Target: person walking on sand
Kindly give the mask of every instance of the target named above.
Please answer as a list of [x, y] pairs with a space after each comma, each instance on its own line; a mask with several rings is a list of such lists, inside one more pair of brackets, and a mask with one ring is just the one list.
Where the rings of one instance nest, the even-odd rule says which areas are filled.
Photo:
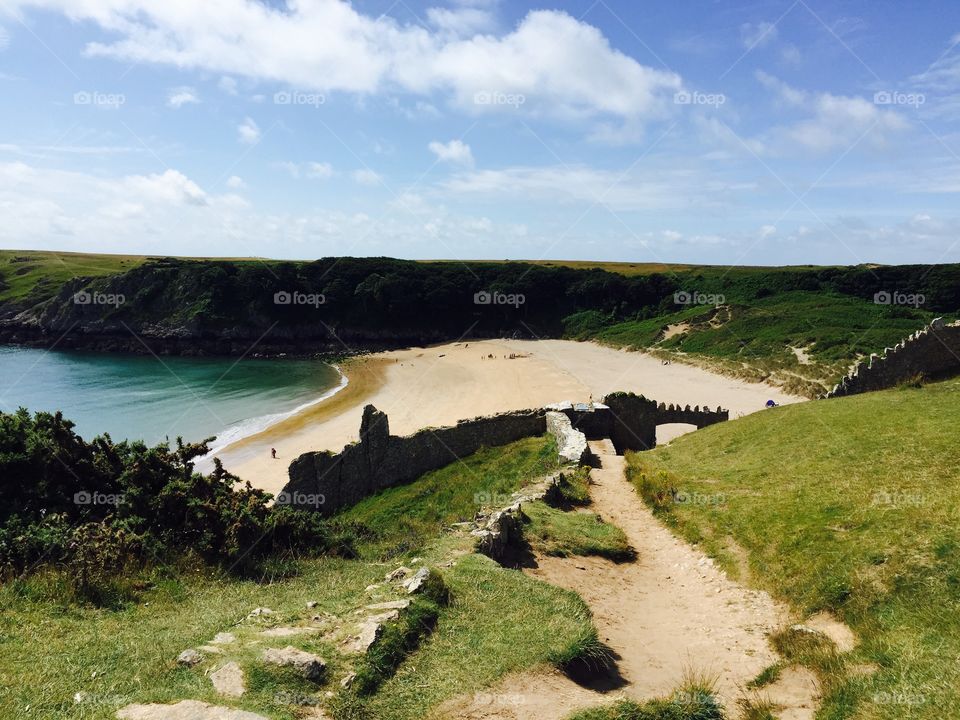
[[278, 458], [277, 457], [277, 452], [275, 448], [271, 448], [271, 457], [274, 459]]

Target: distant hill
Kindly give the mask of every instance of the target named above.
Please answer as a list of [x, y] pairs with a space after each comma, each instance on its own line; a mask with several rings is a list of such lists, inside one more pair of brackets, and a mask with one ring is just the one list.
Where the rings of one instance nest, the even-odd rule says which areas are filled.
[[893, 344], [938, 314], [952, 316], [960, 309], [960, 265], [745, 268], [630, 263], [449, 261], [411, 261], [386, 258], [325, 258], [311, 262], [255, 259], [189, 259], [15, 251], [0, 251], [0, 342], [117, 351], [187, 354], [340, 354], [473, 338], [505, 337], [594, 339], [610, 345], [647, 350], [752, 379], [766, 379], [810, 396], [832, 385], [854, 360]]

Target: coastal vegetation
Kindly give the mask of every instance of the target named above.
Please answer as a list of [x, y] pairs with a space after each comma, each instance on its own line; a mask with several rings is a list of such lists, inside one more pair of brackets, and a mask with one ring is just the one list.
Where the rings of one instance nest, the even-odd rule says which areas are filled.
[[[955, 428], [960, 420], [960, 380], [953, 380], [845, 398], [776, 408], [690, 434], [652, 452], [629, 455], [631, 479], [661, 519], [719, 559], [729, 573], [787, 600], [802, 617], [827, 612], [851, 626], [860, 643], [850, 652], [839, 655], [807, 634], [788, 630], [773, 638], [788, 663], [804, 664], [818, 675], [825, 697], [819, 717], [884, 719], [944, 717], [943, 710], [960, 704], [957, 664], [944, 660], [960, 656], [960, 514], [960, 485], [955, 459]], [[782, 669], [775, 667], [756, 683], [762, 686]]]
[[[228, 630], [237, 641], [223, 651], [247, 673], [249, 691], [232, 705], [283, 720], [298, 718], [304, 703], [331, 689], [339, 691], [331, 710], [336, 718], [417, 718], [449, 697], [488, 686], [508, 672], [542, 664], [562, 666], [583, 654], [597, 653], [598, 643], [588, 608], [577, 595], [505, 568], [473, 551], [473, 539], [460, 524], [556, 468], [556, 447], [549, 435], [482, 451], [402, 487], [391, 488], [323, 523], [307, 512], [266, 508], [263, 493], [243, 487], [232, 489], [222, 470], [210, 478], [188, 471], [198, 447], [181, 447], [171, 453], [97, 438], [89, 444], [75, 436], [63, 417], [23, 412], [3, 417], [3, 508], [17, 507], [16, 529], [7, 514], [5, 550], [22, 547], [23, 526], [56, 539], [41, 548], [50, 555], [11, 558], [0, 594], [0, 715], [105, 720], [132, 702], [172, 702], [184, 697], [223, 704], [203, 672], [208, 662], [193, 670], [174, 662], [180, 652]], [[324, 656], [328, 665], [325, 677], [316, 683], [261, 665], [258, 654], [262, 631], [303, 622], [305, 602], [311, 602], [310, 614], [336, 626], [347, 624], [391, 567], [422, 565], [442, 568], [442, 591], [418, 596], [405, 614], [385, 627], [383, 644], [358, 664], [324, 635], [291, 638], [298, 647]], [[102, 566], [100, 587], [122, 586], [131, 592], [77, 594], [71, 586], [81, 562], [71, 529], [96, 526], [132, 537], [125, 563]], [[234, 572], [235, 554], [200, 552], [233, 545], [214, 536], [224, 524], [244, 531], [263, 530], [263, 537], [237, 535], [259, 558], [256, 571]], [[71, 508], [76, 486], [107, 495], [124, 494], [120, 504]], [[336, 685], [352, 665], [356, 676], [348, 691]], [[50, 515], [66, 516], [48, 533]], [[270, 608], [270, 614], [250, 613], [261, 606]]]
[[[893, 344], [937, 315], [955, 316], [960, 306], [960, 265], [760, 268], [543, 262], [419, 262], [380, 258], [327, 258], [309, 262], [262, 260], [212, 260], [65, 255], [4, 251], [0, 253], [0, 339], [49, 344], [60, 337], [61, 346], [142, 351], [145, 342], [157, 353], [238, 353], [255, 348], [262, 353], [346, 353], [475, 337], [567, 337], [650, 351], [750, 379], [765, 379], [812, 397], [831, 387], [854, 361]], [[104, 304], [74, 302], [77, 292], [124, 301]]]

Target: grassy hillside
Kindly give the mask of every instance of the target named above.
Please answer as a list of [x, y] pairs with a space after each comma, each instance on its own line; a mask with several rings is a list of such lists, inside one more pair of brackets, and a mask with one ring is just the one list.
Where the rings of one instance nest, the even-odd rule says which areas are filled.
[[[952, 319], [960, 309], [960, 265], [762, 268], [631, 263], [443, 261], [417, 262], [383, 258], [326, 258], [314, 261], [172, 259], [0, 251], [0, 318], [8, 319], [28, 309], [30, 323], [0, 324], [0, 336], [22, 339], [43, 329], [38, 342], [67, 335], [66, 346], [100, 350], [142, 351], [131, 330], [169, 352], [243, 352], [255, 342], [263, 353], [341, 352], [345, 345], [358, 350], [435, 343], [466, 337], [567, 337], [647, 350], [737, 376], [768, 380], [794, 392], [814, 397], [833, 386], [855, 361], [895, 343], [939, 314]], [[124, 299], [119, 303], [77, 304], [73, 295], [81, 290]], [[879, 291], [920, 298], [914, 305], [875, 304]]]
[[[574, 593], [548, 585], [472, 553], [473, 540], [464, 529], [451, 529], [451, 523], [471, 519], [481, 506], [496, 502], [557, 467], [553, 439], [544, 436], [481, 452], [405, 486], [390, 489], [336, 518], [341, 523], [363, 523], [357, 531], [359, 559], [301, 558], [266, 565], [258, 579], [242, 579], [208, 568], [162, 566], [137, 577], [135, 597], [109, 608], [67, 601], [65, 576], [53, 570], [10, 578], [0, 585], [0, 718], [111, 720], [118, 708], [133, 702], [168, 702], [188, 698], [257, 711], [276, 720], [302, 718], [304, 700], [318, 702], [328, 690], [348, 698], [334, 715], [340, 720], [351, 718], [414, 719], [453, 695], [485, 687], [507, 672], [545, 663], [559, 664], [595, 646], [596, 634], [586, 604]], [[433, 629], [408, 661], [376, 669], [386, 684], [375, 693], [358, 697], [342, 692], [339, 683], [349, 669], [363, 663], [341, 652], [340, 637], [365, 604], [390, 599], [390, 586], [370, 587], [399, 565], [440, 567], [453, 602], [440, 610]], [[291, 644], [321, 655], [328, 663], [327, 675], [318, 685], [265, 667], [257, 659], [263, 648]], [[247, 673], [249, 692], [240, 700], [217, 697], [206, 674], [227, 659], [237, 661]], [[234, 633], [237, 643], [192, 669], [176, 665], [181, 650], [202, 645], [221, 632]], [[265, 640], [261, 630], [307, 622], [312, 614], [327, 618], [323, 634]], [[246, 617], [256, 607], [269, 607], [274, 614], [257, 618]], [[307, 611], [308, 600], [318, 604]]]
[[688, 435], [650, 453], [629, 456], [631, 478], [660, 515], [686, 537], [705, 546], [734, 574], [764, 587], [806, 613], [829, 610], [849, 624], [860, 638], [860, 645], [844, 659], [820, 652], [796, 652], [798, 659], [813, 666], [823, 679], [828, 696], [819, 717], [893, 720], [906, 717], [938, 719], [960, 715], [960, 567], [960, 473], [956, 460], [957, 427], [960, 422], [960, 379], [932, 385], [777, 408]]
[[34, 298], [38, 301], [45, 300], [55, 294], [64, 283], [76, 277], [100, 277], [125, 271], [141, 264], [146, 258], [138, 256], [29, 251], [0, 250], [0, 303]]

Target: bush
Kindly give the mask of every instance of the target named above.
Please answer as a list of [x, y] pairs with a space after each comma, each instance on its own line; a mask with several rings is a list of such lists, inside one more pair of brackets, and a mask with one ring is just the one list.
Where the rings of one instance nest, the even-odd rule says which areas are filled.
[[179, 437], [173, 449], [164, 444], [150, 448], [141, 442], [114, 443], [107, 434], [88, 443], [73, 432], [73, 424], [59, 413], [30, 413], [22, 409], [12, 414], [0, 413], [0, 573], [21, 572], [39, 564], [70, 567], [73, 584], [79, 596], [96, 596], [109, 578], [121, 575], [128, 567], [191, 558], [246, 574], [268, 557], [313, 555], [329, 553], [352, 557], [356, 530], [351, 526], [331, 523], [310, 512], [268, 507], [270, 495], [241, 482], [217, 462], [209, 476], [194, 472], [194, 460], [208, 452], [207, 442], [185, 445]]

